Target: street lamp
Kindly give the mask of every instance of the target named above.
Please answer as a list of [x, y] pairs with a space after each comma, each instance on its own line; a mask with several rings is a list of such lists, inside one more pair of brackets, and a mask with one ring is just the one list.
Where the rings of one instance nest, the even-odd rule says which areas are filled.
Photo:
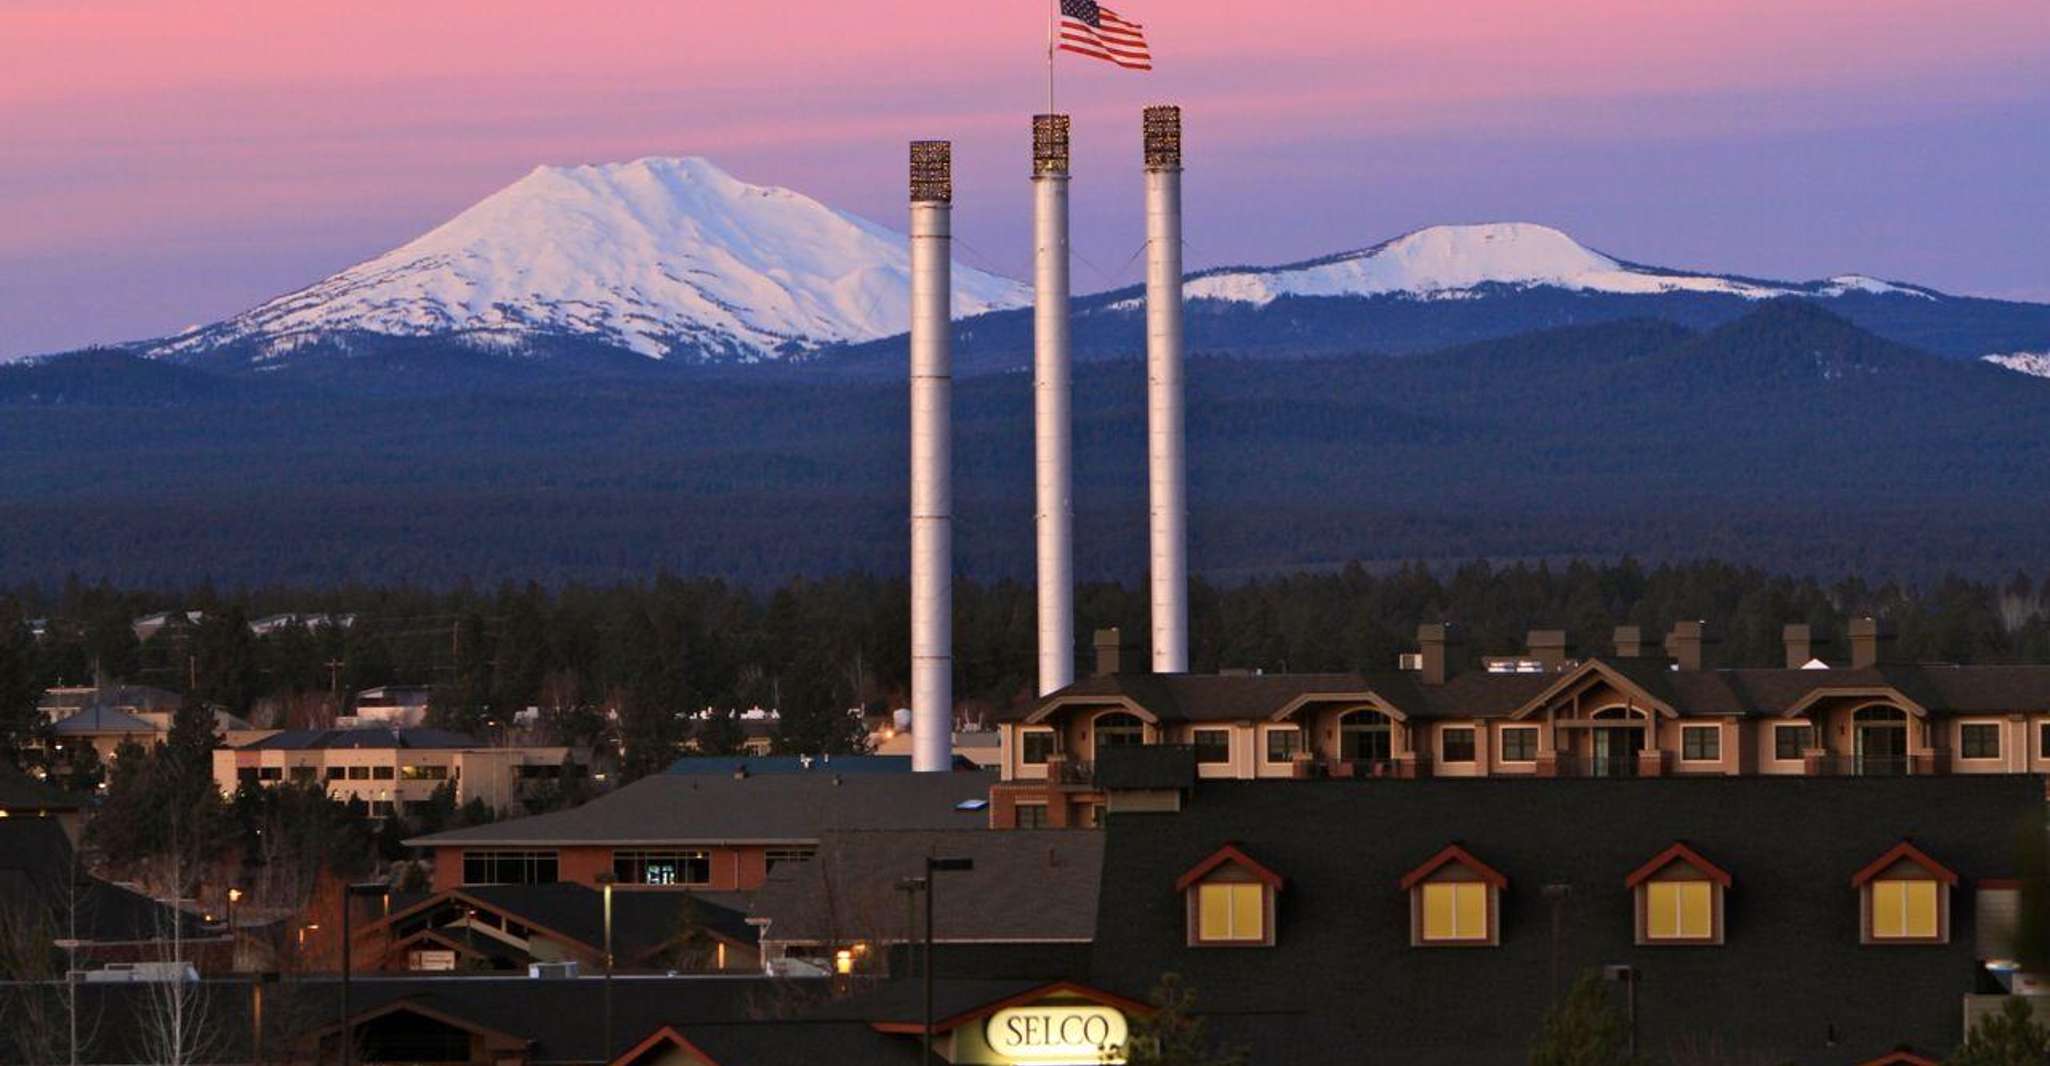
[[353, 1045], [349, 1028], [351, 977], [353, 947], [350, 930], [353, 898], [361, 896], [377, 896], [387, 891], [387, 885], [370, 881], [369, 883], [351, 883], [344, 886], [341, 903], [342, 918], [341, 933], [341, 946], [342, 962], [340, 992], [340, 1060], [341, 1066], [349, 1066], [353, 1055]]
[[600, 1057], [604, 1061], [610, 1061], [613, 1051], [613, 1012], [612, 981], [614, 966], [613, 931], [613, 892], [617, 877], [613, 871], [600, 871], [595, 878], [601, 889], [603, 900], [603, 942], [604, 964], [603, 1007], [603, 1046]]
[[1627, 1039], [1627, 1053], [1633, 1060], [1636, 1056], [1637, 1042], [1637, 1018], [1635, 990], [1641, 975], [1633, 966], [1625, 964], [1612, 964], [1603, 966], [1602, 973], [1604, 980], [1624, 984], [1628, 1022]]
[[243, 891], [236, 887], [230, 887], [226, 894], [227, 929], [230, 940], [230, 971], [236, 970], [239, 953], [239, 940], [236, 932], [235, 917], [235, 906], [243, 897]]
[[965, 872], [973, 869], [973, 860], [965, 857], [929, 857], [925, 857], [925, 876], [922, 881], [925, 897], [925, 917], [923, 963], [923, 1045], [922, 1066], [931, 1064], [934, 1022], [934, 988], [933, 967], [934, 931], [934, 875], [939, 872]]

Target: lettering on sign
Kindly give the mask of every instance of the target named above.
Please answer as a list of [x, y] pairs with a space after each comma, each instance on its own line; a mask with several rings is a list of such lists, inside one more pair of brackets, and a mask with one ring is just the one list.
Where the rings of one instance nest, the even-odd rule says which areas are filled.
[[995, 1012], [985, 1024], [985, 1038], [994, 1052], [1012, 1061], [1024, 1063], [1122, 1063], [1128, 1032], [1125, 1016], [1114, 1008], [1092, 1005], [1015, 1007]]

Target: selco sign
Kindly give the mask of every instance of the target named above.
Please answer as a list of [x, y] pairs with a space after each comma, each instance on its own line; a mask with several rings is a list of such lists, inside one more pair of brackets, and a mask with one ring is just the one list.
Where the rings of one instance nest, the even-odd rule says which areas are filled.
[[1056, 1005], [1012, 1008], [996, 1012], [986, 1022], [985, 1037], [992, 1050], [1011, 1061], [1023, 1063], [1121, 1063], [1129, 1031], [1124, 1014], [1111, 1007], [1085, 1005]]

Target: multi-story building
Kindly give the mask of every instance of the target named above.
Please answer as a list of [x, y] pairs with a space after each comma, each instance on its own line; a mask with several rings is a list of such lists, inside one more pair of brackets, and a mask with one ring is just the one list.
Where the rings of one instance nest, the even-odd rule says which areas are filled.
[[1613, 653], [1574, 659], [1561, 631], [1534, 631], [1524, 657], [1470, 664], [1455, 626], [1424, 625], [1417, 650], [1393, 670], [1377, 673], [1160, 675], [1130, 671], [1114, 630], [1098, 634], [1098, 671], [1002, 721], [1002, 783], [992, 794], [998, 826], [1093, 825], [1108, 797], [1093, 773], [1096, 754], [1113, 745], [1176, 745], [1192, 747], [1199, 777], [1208, 778], [1811, 776], [2050, 772], [2050, 666], [1914, 664], [1895, 662], [1888, 628], [1865, 618], [1851, 623], [1849, 663], [1821, 667], [1807, 626], [1787, 626], [1782, 668], [1717, 668], [1712, 637], [1699, 622], [1681, 622], [1658, 648], [1635, 627], [1617, 628]]
[[435, 729], [407, 729], [289, 730], [214, 752], [214, 776], [222, 792], [229, 795], [244, 784], [267, 786], [283, 782], [323, 785], [332, 796], [365, 802], [373, 818], [408, 812], [427, 802], [438, 788], [453, 781], [458, 804], [480, 799], [497, 810], [515, 809], [533, 789], [589, 772], [590, 751], [562, 746], [490, 746], [464, 734]]
[[795, 759], [769, 760], [770, 772], [750, 772], [753, 760], [729, 759], [731, 772], [700, 773], [699, 760], [683, 760], [684, 768], [648, 777], [572, 809], [444, 832], [406, 841], [409, 846], [432, 849], [436, 891], [471, 885], [573, 883], [593, 886], [610, 881], [624, 887], [749, 891], [760, 887], [770, 871], [783, 862], [811, 860], [825, 831], [840, 828], [921, 830], [986, 828], [993, 773], [971, 771], [919, 774], [885, 756], [814, 761], [800, 770]]

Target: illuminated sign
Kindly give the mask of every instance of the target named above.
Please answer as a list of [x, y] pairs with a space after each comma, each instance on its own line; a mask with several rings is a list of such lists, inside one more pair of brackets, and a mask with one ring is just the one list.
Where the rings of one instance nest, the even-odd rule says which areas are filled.
[[985, 1037], [991, 1049], [1008, 1060], [1021, 1063], [1052, 1063], [1087, 1064], [1124, 1062], [1123, 1049], [1129, 1034], [1124, 1014], [1113, 1008], [1089, 1005], [1046, 1005], [1004, 1009], [992, 1015], [985, 1024]]

